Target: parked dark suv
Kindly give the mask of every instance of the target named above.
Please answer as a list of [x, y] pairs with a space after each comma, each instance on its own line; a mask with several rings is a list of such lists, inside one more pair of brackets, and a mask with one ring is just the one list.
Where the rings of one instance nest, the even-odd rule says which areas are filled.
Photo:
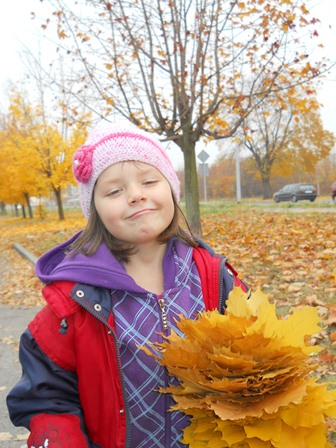
[[336, 180], [332, 185], [331, 190], [331, 195], [332, 199], [336, 204]]
[[314, 185], [310, 184], [290, 184], [281, 188], [281, 189], [274, 193], [273, 197], [275, 202], [285, 201], [289, 201], [296, 202], [300, 200], [308, 200], [314, 202], [317, 196], [317, 189]]

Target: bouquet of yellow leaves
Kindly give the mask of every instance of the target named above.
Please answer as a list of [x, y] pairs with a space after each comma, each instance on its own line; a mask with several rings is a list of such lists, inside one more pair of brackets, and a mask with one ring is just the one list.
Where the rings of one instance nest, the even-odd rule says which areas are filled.
[[171, 393], [177, 404], [171, 409], [179, 410], [191, 416], [191, 423], [184, 431], [183, 442], [193, 448], [207, 447], [212, 448], [321, 448], [332, 447], [327, 440], [327, 417], [336, 417], [336, 389], [332, 389], [330, 383], [320, 383], [311, 374], [316, 368], [312, 361], [312, 355], [322, 350], [319, 346], [308, 345], [310, 337], [321, 331], [317, 310], [309, 306], [297, 309], [286, 319], [280, 319], [276, 313], [276, 306], [270, 303], [267, 296], [258, 289], [247, 301], [246, 294], [236, 287], [230, 294], [225, 315], [215, 311], [201, 313], [196, 320], [181, 318], [177, 325], [183, 336], [174, 332], [161, 344], [153, 344], [152, 351], [145, 347], [145, 351], [168, 369], [169, 374], [178, 378], [180, 385], [168, 387], [161, 392]]

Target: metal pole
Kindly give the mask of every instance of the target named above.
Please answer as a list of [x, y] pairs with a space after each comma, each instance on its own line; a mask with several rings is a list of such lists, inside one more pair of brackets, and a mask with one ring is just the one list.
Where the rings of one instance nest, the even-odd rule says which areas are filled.
[[207, 202], [207, 191], [205, 169], [205, 164], [203, 164], [203, 176], [204, 192], [204, 200], [206, 204]]
[[239, 147], [237, 144], [236, 155], [236, 191], [237, 203], [240, 203], [241, 201], [241, 188], [240, 169], [240, 162], [239, 151]]

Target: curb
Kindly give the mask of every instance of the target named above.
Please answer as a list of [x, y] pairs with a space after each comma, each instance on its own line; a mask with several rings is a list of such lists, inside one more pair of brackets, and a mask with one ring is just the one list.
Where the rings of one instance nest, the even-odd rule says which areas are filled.
[[27, 250], [22, 247], [19, 243], [13, 243], [12, 245], [18, 252], [21, 256], [25, 258], [34, 265], [35, 265], [38, 259], [39, 258]]

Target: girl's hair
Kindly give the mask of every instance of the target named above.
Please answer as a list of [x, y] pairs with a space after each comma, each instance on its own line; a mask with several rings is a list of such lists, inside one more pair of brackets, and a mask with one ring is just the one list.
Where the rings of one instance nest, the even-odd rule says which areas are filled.
[[[131, 245], [115, 238], [106, 228], [102, 222], [98, 213], [95, 207], [93, 198], [92, 198], [89, 218], [86, 226], [79, 236], [69, 247], [67, 252], [70, 257], [80, 253], [89, 256], [93, 255], [97, 250], [100, 244], [104, 242], [114, 256], [120, 261], [127, 262], [130, 256], [136, 252], [135, 248]], [[169, 225], [157, 238], [158, 242], [164, 244], [172, 237], [177, 237], [191, 247], [197, 247], [198, 243], [192, 233], [186, 218], [173, 195], [172, 195], [174, 206], [174, 213], [172, 221]], [[180, 225], [181, 219], [187, 230], [182, 229]]]

